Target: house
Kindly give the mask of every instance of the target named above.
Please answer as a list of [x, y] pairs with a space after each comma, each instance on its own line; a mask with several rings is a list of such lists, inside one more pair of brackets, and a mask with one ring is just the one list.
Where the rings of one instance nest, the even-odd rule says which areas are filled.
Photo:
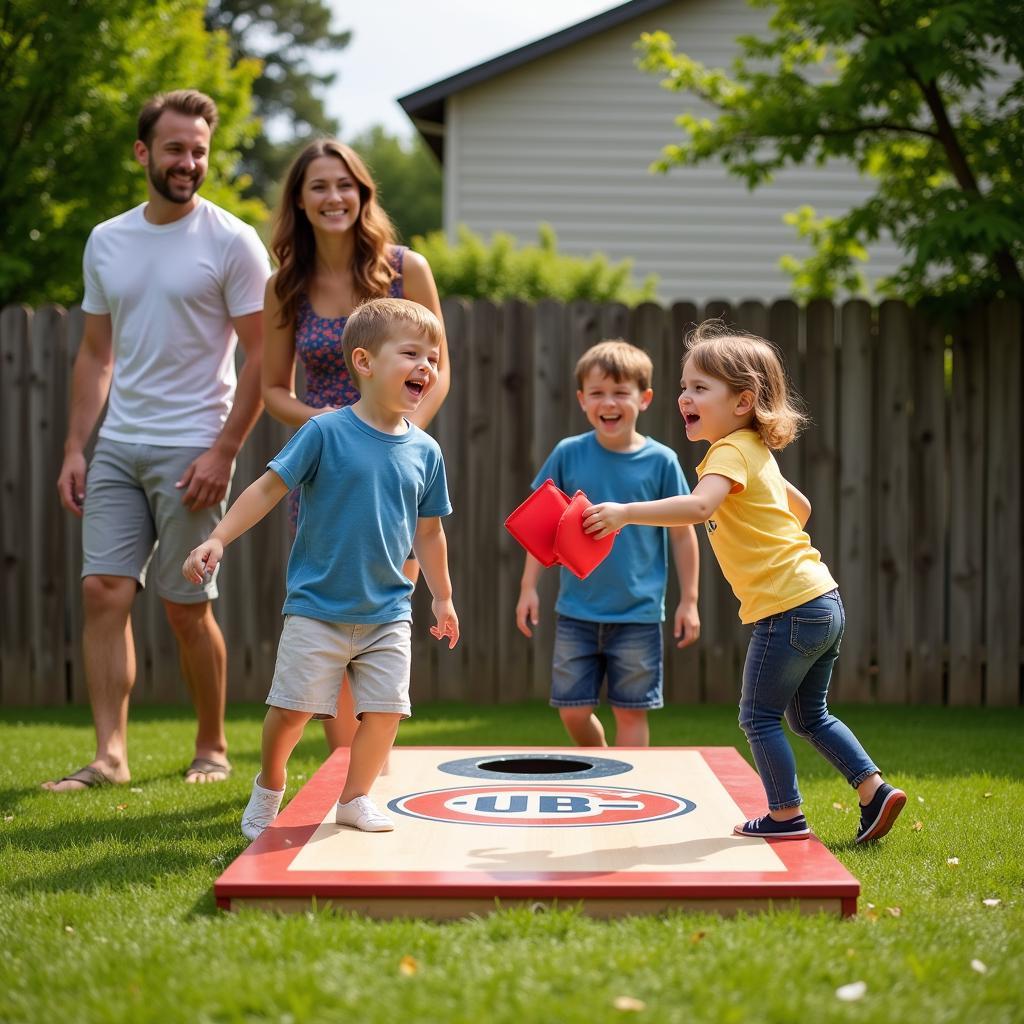
[[[656, 76], [638, 71], [634, 45], [643, 31], [666, 30], [682, 50], [708, 66], [728, 68], [737, 51], [736, 36], [764, 33], [769, 12], [748, 6], [745, 0], [634, 0], [400, 98], [399, 102], [442, 162], [444, 173], [444, 225], [451, 238], [460, 223], [485, 236], [504, 230], [524, 241], [535, 241], [540, 221], [554, 225], [562, 252], [585, 256], [602, 250], [614, 260], [632, 258], [637, 279], [656, 272], [661, 300], [769, 299], [790, 293], [790, 279], [778, 266], [782, 254], [807, 255], [809, 248], [782, 216], [807, 203], [821, 214], [840, 215], [872, 191], [852, 165], [835, 161], [824, 166], [806, 165], [779, 172], [773, 182], [752, 192], [717, 163], [674, 169], [665, 176], [648, 171], [664, 145], [682, 138], [674, 119], [685, 110], [713, 117], [714, 111], [688, 94], [667, 92]], [[881, 243], [873, 248], [865, 271], [871, 281], [895, 270], [899, 260], [894, 245]]]

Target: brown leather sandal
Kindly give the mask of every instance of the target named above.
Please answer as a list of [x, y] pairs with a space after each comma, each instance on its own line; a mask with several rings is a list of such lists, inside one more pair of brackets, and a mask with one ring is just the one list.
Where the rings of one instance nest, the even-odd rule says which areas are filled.
[[225, 779], [212, 781], [226, 781], [232, 771], [232, 766], [215, 761], [211, 759], [202, 757], [195, 757], [185, 770], [184, 775], [186, 778], [190, 775], [202, 775], [221, 774], [225, 775]]

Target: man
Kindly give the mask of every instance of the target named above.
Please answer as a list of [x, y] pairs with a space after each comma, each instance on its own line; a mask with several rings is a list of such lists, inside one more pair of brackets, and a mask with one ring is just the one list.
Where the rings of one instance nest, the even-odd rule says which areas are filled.
[[[83, 519], [84, 664], [97, 739], [96, 757], [88, 765], [43, 787], [58, 793], [129, 780], [127, 725], [129, 695], [135, 680], [135, 656], [130, 614], [136, 592], [150, 579], [160, 596], [179, 647], [181, 667], [198, 716], [195, 757], [184, 773], [187, 782], [221, 782], [230, 772], [224, 728], [227, 652], [209, 602], [218, 595], [214, 577], [199, 589], [189, 586], [180, 575], [181, 557], [209, 534], [224, 513], [235, 457], [260, 412], [261, 310], [270, 261], [254, 229], [196, 194], [206, 175], [217, 110], [212, 99], [192, 89], [155, 96], [141, 111], [134, 154], [146, 171], [148, 202], [95, 227], [84, 251], [85, 330], [73, 373], [69, 427], [58, 488], [62, 505]], [[88, 474], [83, 450], [109, 394], [109, 404]], [[236, 336], [246, 356], [236, 385], [234, 366]]]

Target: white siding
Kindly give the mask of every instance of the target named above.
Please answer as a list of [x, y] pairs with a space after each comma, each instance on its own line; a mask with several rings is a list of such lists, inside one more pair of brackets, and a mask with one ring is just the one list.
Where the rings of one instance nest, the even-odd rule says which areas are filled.
[[[658, 273], [660, 299], [768, 299], [789, 293], [789, 279], [777, 266], [782, 253], [805, 256], [809, 250], [781, 217], [805, 203], [822, 214], [839, 215], [871, 191], [852, 167], [838, 163], [789, 169], [753, 193], [715, 162], [655, 175], [647, 169], [665, 145], [681, 138], [673, 119], [685, 109], [711, 116], [714, 112], [686, 94], [666, 92], [657, 77], [639, 72], [633, 45], [643, 30], [665, 29], [681, 49], [709, 66], [728, 68], [737, 51], [736, 36], [761, 31], [767, 15], [738, 0], [684, 0], [463, 91], [448, 100], [446, 153], [445, 226], [450, 235], [460, 222], [486, 236], [500, 229], [532, 242], [541, 221], [554, 226], [562, 251], [583, 256], [601, 250], [614, 260], [633, 258], [636, 279]], [[893, 246], [878, 244], [865, 268], [870, 280], [891, 272], [899, 263]]]

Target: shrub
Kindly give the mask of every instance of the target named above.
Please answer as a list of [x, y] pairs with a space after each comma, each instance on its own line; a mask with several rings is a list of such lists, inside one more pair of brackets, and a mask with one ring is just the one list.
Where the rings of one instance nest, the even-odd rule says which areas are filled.
[[557, 237], [551, 225], [540, 224], [537, 244], [520, 246], [513, 236], [501, 232], [494, 234], [489, 243], [464, 226], [459, 228], [457, 244], [452, 245], [441, 230], [413, 238], [412, 247], [429, 261], [441, 297], [454, 296], [499, 300], [514, 298], [530, 301], [551, 298], [568, 302], [573, 300], [614, 301], [635, 305], [655, 298], [656, 275], [648, 276], [639, 287], [632, 280], [632, 260], [612, 264], [604, 254], [596, 253], [585, 259], [557, 252]]

